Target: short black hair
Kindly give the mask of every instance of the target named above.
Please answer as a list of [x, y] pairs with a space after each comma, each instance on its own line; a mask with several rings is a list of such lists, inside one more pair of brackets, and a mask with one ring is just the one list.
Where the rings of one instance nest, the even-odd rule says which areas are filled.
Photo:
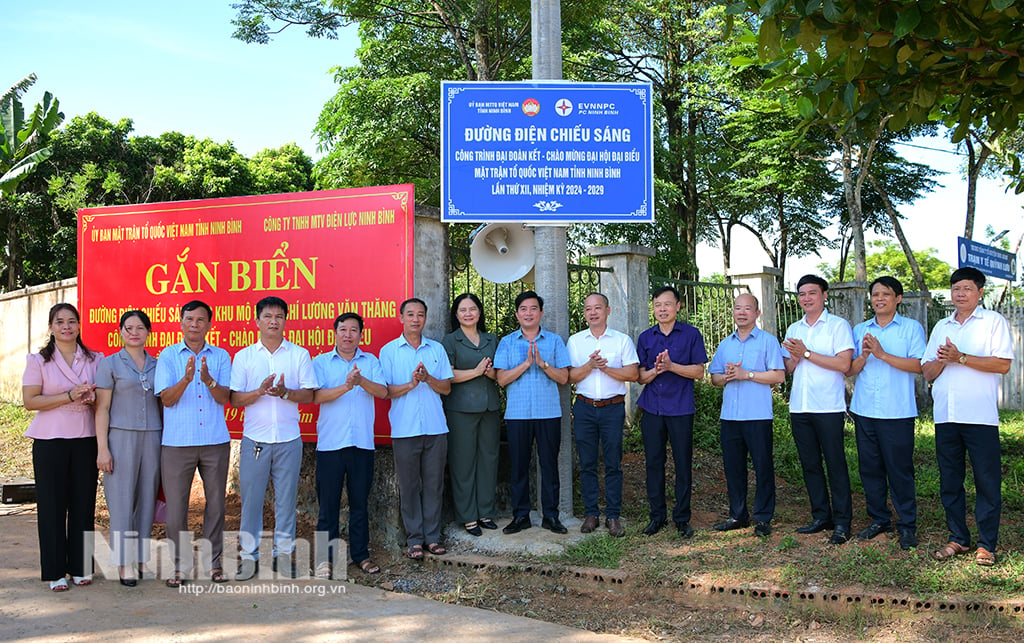
[[400, 315], [403, 314], [405, 309], [408, 304], [416, 303], [422, 305], [426, 314], [428, 308], [426, 303], [421, 299], [414, 297], [405, 300], [401, 303], [399, 311]]
[[583, 301], [585, 302], [588, 299], [593, 296], [599, 296], [603, 301], [605, 306], [609, 308], [610, 304], [608, 297], [602, 293], [594, 291], [592, 291], [585, 296]]
[[461, 325], [458, 319], [457, 312], [459, 305], [463, 300], [468, 299], [478, 308], [479, 314], [476, 327], [479, 332], [486, 332], [485, 311], [480, 299], [474, 293], [462, 293], [455, 298], [452, 304], [450, 314], [450, 331], [453, 332], [461, 327]]
[[812, 274], [807, 274], [800, 278], [797, 284], [797, 291], [806, 284], [816, 285], [820, 287], [823, 293], [828, 291], [829, 287], [828, 282], [820, 276]]
[[869, 294], [872, 292], [873, 288], [876, 284], [880, 284], [892, 290], [896, 296], [902, 296], [904, 291], [903, 287], [900, 281], [892, 276], [887, 275], [885, 276], [881, 276], [872, 281], [868, 290]]
[[975, 283], [979, 290], [983, 288], [986, 282], [986, 277], [981, 271], [976, 268], [970, 267], [961, 267], [954, 271], [950, 278], [950, 287], [960, 281], [969, 280]]
[[361, 333], [364, 328], [364, 323], [362, 317], [358, 314], [354, 312], [346, 312], [338, 316], [335, 321], [333, 327], [336, 332], [339, 324], [350, 319], [356, 320]]
[[677, 302], [681, 302], [681, 297], [679, 291], [675, 287], [666, 285], [656, 289], [652, 295], [652, 300], [657, 298], [663, 294], [667, 292], [671, 292], [675, 298]]
[[192, 300], [181, 307], [181, 317], [183, 318], [187, 312], [190, 312], [202, 308], [207, 312], [209, 321], [213, 321], [214, 319], [212, 308], [204, 302], [199, 300]]
[[517, 310], [524, 301], [528, 299], [535, 299], [538, 301], [539, 309], [543, 312], [544, 305], [544, 301], [542, 297], [534, 291], [530, 290], [520, 293], [515, 300], [515, 307]]
[[152, 327], [150, 319], [144, 311], [135, 309], [133, 310], [129, 310], [121, 315], [119, 323], [119, 328], [124, 329], [127, 320], [133, 317], [138, 317], [140, 321], [146, 329], [147, 331], [151, 331]]
[[258, 301], [255, 308], [256, 314], [258, 318], [264, 309], [276, 307], [282, 309], [286, 318], [288, 314], [288, 304], [282, 299], [275, 296], [267, 296]]

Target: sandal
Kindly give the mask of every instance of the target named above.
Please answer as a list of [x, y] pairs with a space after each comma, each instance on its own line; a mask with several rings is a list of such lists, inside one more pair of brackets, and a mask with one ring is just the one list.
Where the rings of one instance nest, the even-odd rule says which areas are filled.
[[366, 574], [376, 574], [380, 572], [380, 567], [368, 558], [358, 563], [359, 568]]
[[427, 550], [433, 555], [438, 555], [438, 556], [446, 554], [447, 552], [446, 548], [439, 543], [432, 543], [427, 546]]
[[211, 581], [215, 583], [223, 583], [228, 581], [229, 579], [226, 577], [221, 568], [215, 568], [211, 570]]
[[969, 547], [968, 547], [956, 542], [950, 541], [946, 545], [932, 553], [933, 558], [937, 560], [946, 560], [956, 556], [965, 554], [969, 552]]
[[996, 559], [995, 554], [982, 547], [979, 547], [976, 552], [976, 564], [985, 567], [990, 567], [996, 565]]
[[77, 586], [87, 586], [92, 584], [92, 574], [85, 576], [72, 576], [73, 583]]
[[185, 581], [185, 576], [181, 573], [176, 573], [165, 581], [165, 585], [170, 588], [179, 588], [183, 585]]
[[498, 525], [490, 518], [479, 519], [478, 522], [479, 526], [485, 529], [492, 530], [498, 529]]
[[416, 560], [422, 560], [424, 557], [423, 549], [421, 545], [410, 545], [407, 551], [407, 555], [409, 559]]
[[479, 537], [483, 534], [482, 530], [477, 521], [473, 521], [475, 522], [465, 523], [464, 527], [466, 532], [471, 535]]
[[50, 590], [54, 592], [64, 592], [68, 591], [69, 587], [66, 578], [62, 578], [55, 581], [50, 581]]

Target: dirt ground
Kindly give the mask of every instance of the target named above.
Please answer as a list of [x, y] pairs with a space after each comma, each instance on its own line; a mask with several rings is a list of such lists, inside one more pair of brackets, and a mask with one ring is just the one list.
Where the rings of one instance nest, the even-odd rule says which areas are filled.
[[[840, 611], [800, 607], [761, 606], [703, 599], [685, 593], [662, 579], [651, 578], [650, 560], [674, 560], [690, 577], [723, 584], [751, 582], [749, 569], [732, 578], [718, 570], [706, 574], [702, 564], [709, 557], [696, 541], [722, 536], [710, 534], [710, 526], [725, 517], [725, 484], [720, 468], [699, 466], [695, 461], [692, 523], [699, 533], [692, 544], [678, 539], [670, 528], [651, 538], [636, 536], [625, 539], [634, 546], [622, 559], [619, 571], [630, 580], [611, 590], [573, 582], [573, 573], [558, 563], [541, 571], [535, 560], [511, 569], [475, 569], [471, 563], [461, 567], [414, 562], [374, 544], [372, 555], [383, 571], [370, 577], [350, 566], [348, 573], [352, 582], [393, 592], [417, 595], [448, 603], [528, 617], [593, 632], [657, 641], [726, 640], [763, 641], [972, 641], [1024, 641], [1024, 621], [980, 615], [973, 619], [907, 612], [882, 613], [864, 609]], [[812, 549], [822, 546], [822, 535], [800, 536], [790, 526], [807, 522], [804, 491], [777, 479], [778, 511], [772, 541]], [[646, 501], [643, 454], [624, 455], [624, 510], [627, 529], [635, 534], [646, 524]], [[228, 497], [225, 529], [238, 530], [241, 505], [236, 494]], [[765, 550], [764, 569], [783, 567], [788, 557], [782, 545]], [[190, 524], [198, 536], [201, 528], [201, 492], [195, 484]], [[297, 536], [312, 542], [316, 518], [299, 514]], [[451, 557], [480, 555], [478, 551], [457, 543], [451, 547]], [[737, 533], [730, 535], [740, 547], [754, 536]], [[855, 516], [864, 516], [863, 500], [855, 495]], [[97, 524], [106, 523], [103, 506], [99, 507]], [[272, 512], [268, 506], [266, 524], [273, 524]], [[829, 587], [833, 591], [864, 589]], [[770, 584], [776, 579], [765, 576], [764, 581]], [[153, 535], [162, 537], [160, 525]]]

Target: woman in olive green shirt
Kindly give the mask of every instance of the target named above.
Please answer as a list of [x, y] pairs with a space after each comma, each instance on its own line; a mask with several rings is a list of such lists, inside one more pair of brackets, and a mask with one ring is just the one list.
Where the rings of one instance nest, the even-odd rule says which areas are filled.
[[454, 376], [450, 393], [445, 399], [444, 405], [449, 428], [448, 439], [448, 460], [456, 519], [463, 523], [467, 532], [475, 536], [483, 534], [481, 528], [497, 529], [493, 520], [499, 448], [500, 406], [493, 363], [498, 341], [496, 335], [486, 332], [483, 308], [476, 295], [465, 293], [455, 299], [451, 309], [451, 332], [441, 340], [452, 367]]

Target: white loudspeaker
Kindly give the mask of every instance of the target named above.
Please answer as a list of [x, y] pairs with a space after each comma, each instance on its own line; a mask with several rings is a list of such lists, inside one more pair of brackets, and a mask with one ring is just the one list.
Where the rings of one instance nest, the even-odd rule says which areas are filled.
[[471, 243], [470, 254], [471, 263], [480, 275], [486, 279], [496, 283], [508, 283], [516, 281], [531, 273], [535, 262], [535, 249], [533, 232], [516, 223], [491, 223], [479, 227], [470, 234]]

